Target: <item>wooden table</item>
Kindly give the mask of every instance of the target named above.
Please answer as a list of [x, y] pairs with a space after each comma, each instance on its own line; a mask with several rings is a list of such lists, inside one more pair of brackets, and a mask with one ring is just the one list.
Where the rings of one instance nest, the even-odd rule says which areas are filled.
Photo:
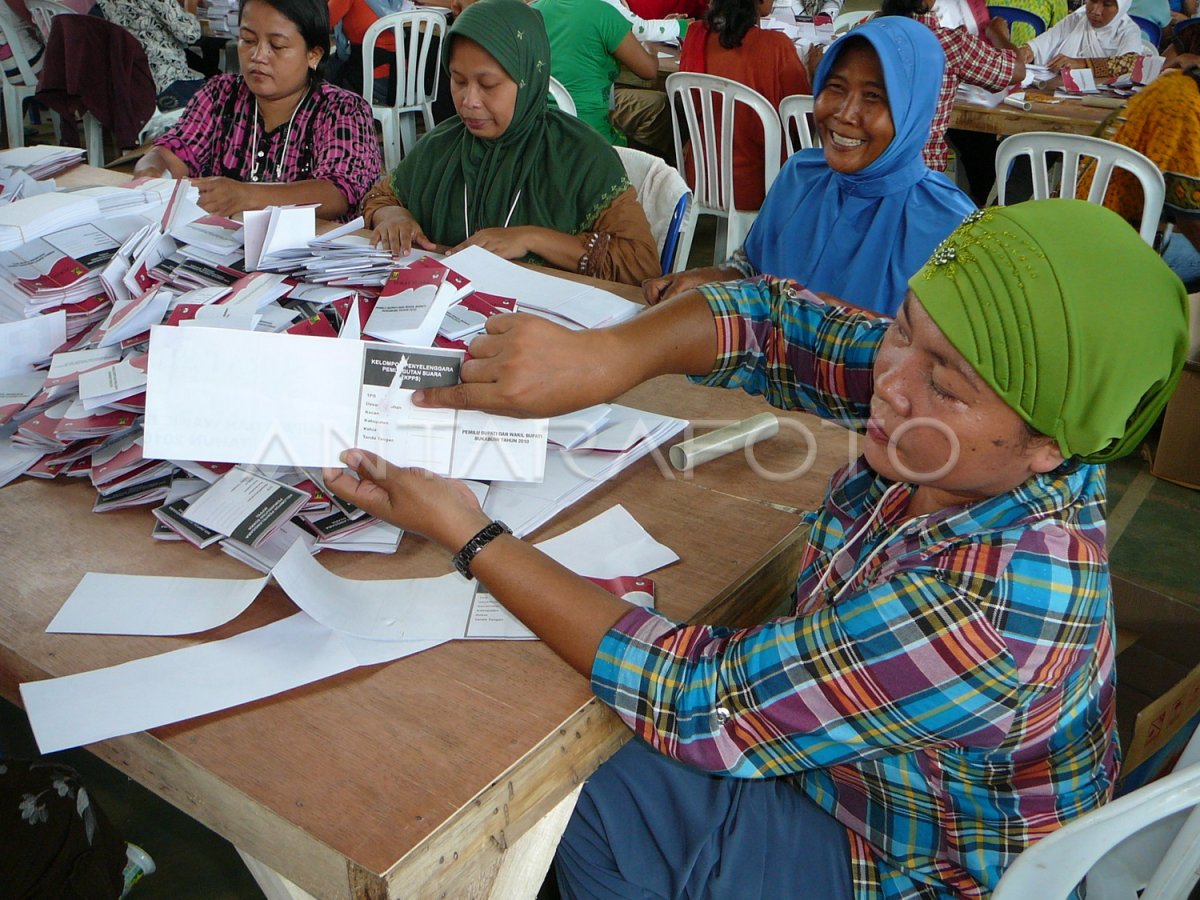
[[[587, 683], [539, 642], [454, 642], [390, 664], [361, 668], [256, 703], [93, 745], [90, 750], [233, 842], [249, 860], [319, 898], [487, 897], [507, 850], [626, 740], [629, 731], [590, 694]], [[651, 457], [643, 460], [542, 529], [534, 538], [551, 537], [620, 502], [654, 535], [679, 553], [683, 562], [655, 573], [660, 610], [677, 619], [745, 624], [762, 619], [792, 586], [803, 529], [792, 509], [815, 506], [830, 472], [849, 455], [845, 435], [806, 416], [790, 415], [783, 436], [761, 447], [758, 458], [777, 471], [809, 446], [798, 425], [812, 429], [818, 447], [804, 476], [766, 483], [733, 455], [685, 477], [666, 475]], [[92, 514], [93, 490], [77, 481], [25, 479], [0, 490], [0, 570], [9, 586], [0, 598], [0, 693], [18, 703], [18, 683], [106, 666], [244, 632], [290, 614], [295, 607], [274, 585], [235, 621], [198, 637], [172, 638], [46, 634], [44, 628], [85, 571], [247, 578], [247, 569], [219, 552], [151, 540], [152, 518], [145, 509]], [[705, 389], [663, 377], [630, 393], [631, 404], [720, 421], [741, 418], [764, 409], [762, 401], [734, 392]], [[319, 561], [337, 574], [364, 579], [441, 574], [450, 568], [444, 554], [419, 538], [406, 537], [395, 556], [325, 553]]]
[[1031, 98], [1032, 110], [1026, 111], [1002, 104], [991, 108], [975, 104], [956, 102], [952, 112], [949, 127], [1005, 136], [1033, 131], [1042, 131], [1088, 135], [1099, 135], [1108, 120], [1120, 111], [1109, 107], [1084, 106], [1080, 99], [1066, 98], [1053, 102]]

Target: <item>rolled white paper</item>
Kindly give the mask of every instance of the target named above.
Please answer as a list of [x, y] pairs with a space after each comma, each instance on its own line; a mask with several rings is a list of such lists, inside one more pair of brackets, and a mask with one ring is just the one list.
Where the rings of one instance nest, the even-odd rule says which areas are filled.
[[775, 415], [767, 412], [734, 423], [704, 435], [680, 443], [669, 449], [670, 462], [676, 470], [684, 471], [771, 437], [778, 433], [779, 423]]
[[1024, 111], [1030, 111], [1032, 108], [1032, 104], [1027, 100], [1013, 96], [1007, 96], [1001, 101], [1005, 104]]

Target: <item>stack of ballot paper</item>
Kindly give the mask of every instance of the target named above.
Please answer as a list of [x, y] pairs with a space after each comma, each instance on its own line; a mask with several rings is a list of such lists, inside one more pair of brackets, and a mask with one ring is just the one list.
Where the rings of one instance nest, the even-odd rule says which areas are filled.
[[38, 181], [21, 171], [0, 168], [0, 205], [11, 203], [17, 200], [41, 194], [54, 192], [55, 186], [53, 181], [44, 182]]
[[555, 443], [547, 454], [544, 477], [542, 482], [523, 484], [493, 480], [484, 503], [485, 513], [506, 522], [517, 536], [529, 534], [627, 467], [664, 444], [687, 427], [687, 421], [618, 405], [605, 405], [554, 418], [549, 429]]
[[45, 179], [83, 162], [86, 150], [79, 148], [48, 145], [39, 145], [0, 151], [0, 168], [20, 171], [34, 179]]
[[96, 221], [59, 230], [28, 242], [14, 249], [0, 252], [0, 277], [26, 297], [26, 315], [34, 314], [42, 309], [80, 302], [90, 297], [105, 294], [101, 273], [123, 243], [148, 223], [138, 216], [100, 219]]
[[574, 328], [593, 328], [614, 324], [632, 318], [643, 308], [640, 304], [625, 300], [608, 291], [519, 266], [476, 246], [472, 246], [444, 258], [445, 265], [482, 289], [502, 296], [514, 298], [521, 310], [538, 314]]
[[60, 193], [46, 193], [16, 201], [0, 208], [0, 250], [10, 250], [36, 238], [71, 227], [99, 220], [101, 213], [99, 205], [93, 198]]

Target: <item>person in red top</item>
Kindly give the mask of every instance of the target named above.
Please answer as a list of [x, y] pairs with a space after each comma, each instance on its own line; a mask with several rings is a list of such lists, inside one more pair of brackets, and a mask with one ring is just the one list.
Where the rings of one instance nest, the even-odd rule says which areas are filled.
[[[792, 42], [781, 32], [763, 30], [758, 27], [759, 18], [769, 13], [773, 0], [712, 0], [705, 19], [690, 26], [681, 48], [679, 71], [712, 74], [742, 83], [761, 94], [776, 108], [785, 96], [812, 93], [807, 71]], [[758, 118], [748, 111], [738, 110], [733, 145], [734, 163], [734, 206], [741, 210], [757, 210], [765, 197], [763, 131]], [[686, 155], [686, 168], [689, 183], [695, 183], [690, 151]]]
[[628, 0], [628, 6], [635, 14], [644, 19], [662, 19], [678, 16], [690, 19], [702, 19], [707, 11], [707, 0]]
[[935, 0], [883, 0], [880, 16], [896, 15], [912, 18], [928, 27], [939, 40], [947, 59], [938, 105], [931, 126], [930, 138], [923, 151], [923, 158], [927, 166], [936, 171], [946, 171], [951, 143], [956, 151], [958, 172], [965, 177], [972, 200], [981, 207], [986, 204], [994, 179], [994, 159], [997, 142], [996, 136], [962, 129], [948, 129], [953, 106], [960, 82], [994, 92], [1019, 85], [1025, 75], [1025, 66], [1009, 42], [1006, 22], [1000, 17], [991, 18], [978, 37], [964, 26], [949, 28], [942, 25]]

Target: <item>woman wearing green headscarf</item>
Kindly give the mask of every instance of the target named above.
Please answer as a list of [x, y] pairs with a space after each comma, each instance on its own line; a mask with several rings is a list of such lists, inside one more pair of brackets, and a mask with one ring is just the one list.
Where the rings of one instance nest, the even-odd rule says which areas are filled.
[[427, 249], [479, 245], [507, 259], [535, 258], [554, 266], [632, 285], [660, 273], [655, 243], [645, 215], [615, 151], [588, 125], [547, 105], [551, 53], [541, 15], [519, 0], [482, 0], [465, 9], [450, 30], [442, 53], [457, 114], [423, 137], [390, 176], [385, 176], [363, 201], [366, 225], [375, 229], [375, 242], [403, 255], [414, 245]]
[[563, 896], [987, 897], [1021, 849], [1109, 799], [1117, 774], [1113, 624], [1105, 540], [1105, 462], [1134, 450], [1172, 394], [1187, 350], [1183, 284], [1119, 216], [1097, 205], [1060, 198], [971, 213], [914, 277], [895, 321], [870, 318], [822, 301], [792, 282], [768, 278], [702, 286], [614, 328], [572, 333], [531, 316], [493, 317], [461, 371], [466, 385], [425, 391], [419, 403], [546, 415], [607, 401], [649, 377], [673, 372], [762, 395], [776, 406], [813, 412], [861, 432], [863, 456], [835, 473], [811, 524], [791, 614], [745, 629], [686, 624], [625, 604], [494, 527], [463, 485], [392, 467], [358, 449], [342, 457], [357, 474], [326, 472], [329, 488], [375, 515], [426, 534], [453, 553], [469, 545], [469, 572], [581, 674], [638, 736], [588, 780], [555, 860]]

